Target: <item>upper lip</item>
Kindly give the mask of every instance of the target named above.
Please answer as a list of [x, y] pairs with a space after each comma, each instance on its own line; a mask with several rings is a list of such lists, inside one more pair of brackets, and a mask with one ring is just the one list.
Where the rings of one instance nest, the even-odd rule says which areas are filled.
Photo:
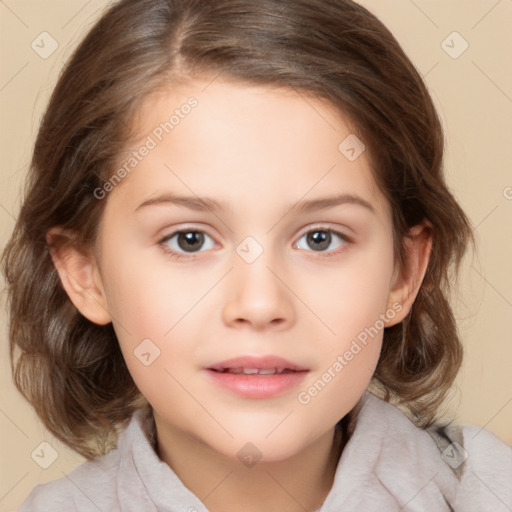
[[260, 357], [250, 356], [244, 356], [232, 358], [206, 367], [207, 369], [214, 370], [221, 370], [242, 368], [251, 369], [272, 369], [281, 370], [306, 371], [309, 369], [277, 356], [269, 355]]

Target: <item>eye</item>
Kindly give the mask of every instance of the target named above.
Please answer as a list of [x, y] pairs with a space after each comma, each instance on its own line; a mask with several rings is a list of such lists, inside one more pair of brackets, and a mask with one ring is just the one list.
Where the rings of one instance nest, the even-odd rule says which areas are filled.
[[[159, 244], [163, 246], [164, 250], [172, 255], [176, 255], [178, 258], [187, 253], [192, 254], [199, 252], [201, 248], [210, 249], [214, 247], [214, 243], [210, 236], [201, 231], [195, 230], [180, 230], [164, 237], [159, 243]], [[208, 239], [212, 243], [206, 243], [206, 248], [204, 246]]]
[[[297, 247], [300, 249], [305, 249], [312, 248], [313, 252], [340, 252], [335, 249], [346, 246], [351, 241], [344, 235], [331, 229], [325, 228], [317, 228], [310, 230], [301, 237], [297, 243]], [[304, 239], [306, 243], [300, 243]], [[331, 247], [330, 251], [325, 250]], [[336, 247], [332, 247], [333, 243]], [[307, 244], [307, 247], [303, 246]]]

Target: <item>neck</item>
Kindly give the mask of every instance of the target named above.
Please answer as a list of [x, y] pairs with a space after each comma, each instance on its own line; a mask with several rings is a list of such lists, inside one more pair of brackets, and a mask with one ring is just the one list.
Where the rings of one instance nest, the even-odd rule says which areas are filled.
[[266, 462], [261, 461], [249, 466], [220, 454], [201, 442], [177, 431], [159, 428], [159, 423], [157, 419], [157, 452], [160, 458], [170, 466], [186, 487], [202, 501], [210, 512], [239, 512], [241, 503], [245, 512], [274, 512], [286, 510], [292, 512], [313, 512], [320, 508], [332, 486], [340, 454], [342, 449], [341, 432], [330, 430], [299, 453], [285, 460]]

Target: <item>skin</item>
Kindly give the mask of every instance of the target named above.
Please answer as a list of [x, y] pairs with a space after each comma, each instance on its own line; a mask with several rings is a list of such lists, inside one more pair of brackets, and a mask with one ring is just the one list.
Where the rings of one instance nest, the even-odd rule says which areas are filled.
[[[312, 387], [365, 328], [375, 326], [379, 316], [394, 308], [396, 314], [385, 322], [386, 327], [401, 321], [410, 310], [424, 274], [432, 244], [428, 225], [416, 225], [407, 244], [407, 270], [402, 276], [395, 273], [390, 206], [374, 181], [366, 151], [352, 163], [337, 148], [353, 130], [344, 118], [325, 102], [290, 90], [199, 79], [147, 98], [134, 122], [142, 140], [192, 95], [199, 103], [108, 195], [95, 247], [85, 254], [73, 248], [53, 247], [52, 256], [69, 297], [86, 318], [101, 325], [112, 321], [128, 367], [138, 387], [154, 408], [159, 455], [212, 512], [238, 510], [242, 502], [246, 511], [312, 511], [321, 506], [332, 485], [337, 462], [331, 459], [334, 425], [358, 403], [373, 374], [381, 351], [382, 329], [307, 405], [297, 400], [298, 393]], [[310, 369], [301, 385], [279, 396], [260, 400], [239, 397], [211, 383], [204, 367], [240, 355], [277, 355]], [[169, 193], [224, 201], [227, 209], [198, 211], [164, 201], [141, 205]], [[292, 203], [327, 197], [346, 193], [368, 202], [372, 209], [350, 202], [306, 213], [291, 208]], [[180, 228], [205, 233], [204, 244], [191, 253], [178, 244], [178, 236], [162, 242]], [[133, 353], [143, 339], [150, 339], [161, 354], [147, 367]], [[263, 253], [249, 264], [236, 251], [247, 236], [254, 237]], [[250, 441], [263, 456], [255, 466], [246, 467], [236, 454]], [[327, 248], [318, 249], [306, 234], [336, 230]], [[181, 252], [181, 258], [172, 257], [171, 250]], [[59, 230], [49, 232], [50, 241]]]

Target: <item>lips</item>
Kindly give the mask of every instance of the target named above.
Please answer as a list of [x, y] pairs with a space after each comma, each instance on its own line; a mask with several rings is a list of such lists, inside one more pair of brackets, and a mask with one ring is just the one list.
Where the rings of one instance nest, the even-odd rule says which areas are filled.
[[255, 399], [267, 399], [277, 397], [297, 387], [303, 380], [309, 371], [309, 369], [279, 357], [273, 356], [254, 357], [250, 356], [244, 356], [216, 363], [205, 368], [209, 380], [230, 393], [244, 398]]

